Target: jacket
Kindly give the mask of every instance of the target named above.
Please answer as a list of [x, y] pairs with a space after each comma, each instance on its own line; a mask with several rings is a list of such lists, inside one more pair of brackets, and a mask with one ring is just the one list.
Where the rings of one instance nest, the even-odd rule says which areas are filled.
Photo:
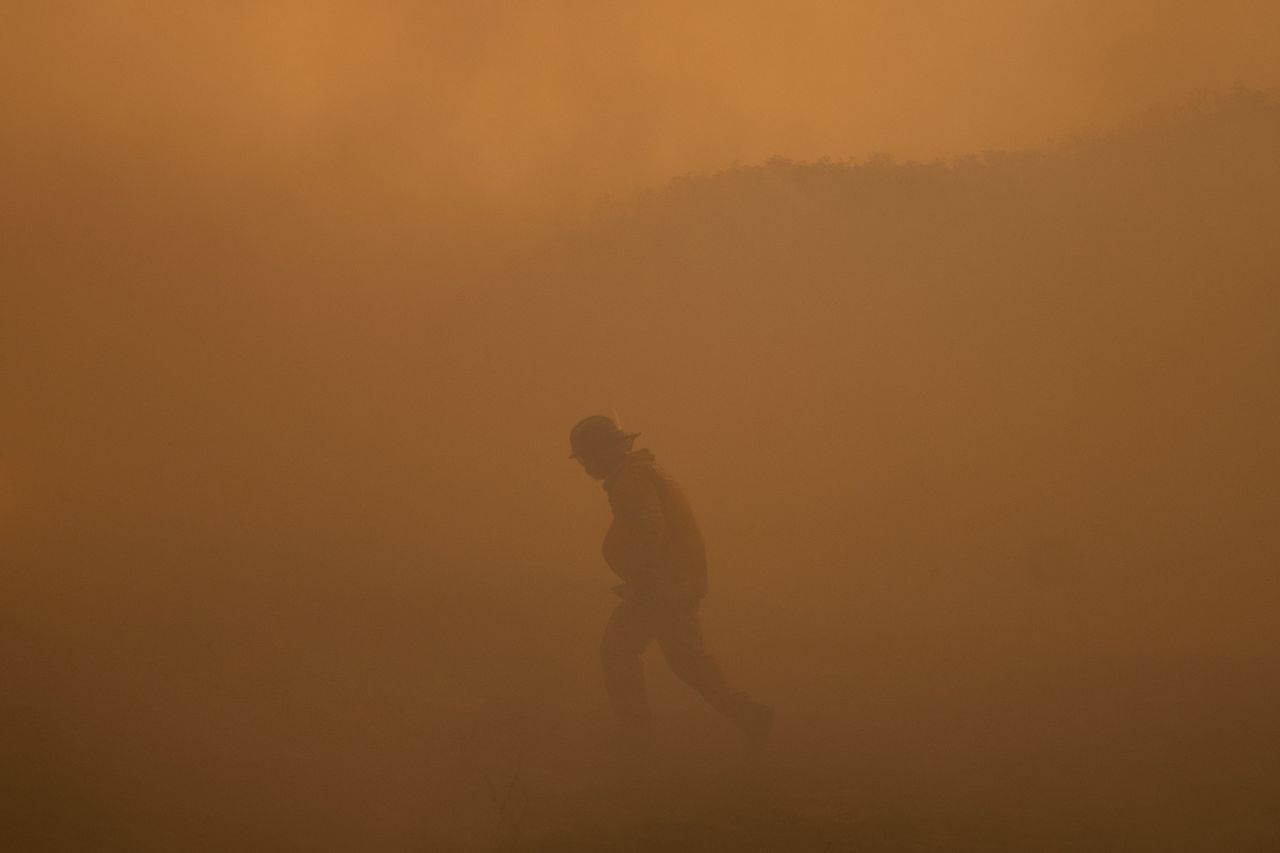
[[678, 484], [656, 463], [652, 452], [643, 449], [631, 452], [603, 481], [614, 517], [604, 539], [603, 555], [611, 570], [625, 582], [623, 596], [654, 594], [666, 598], [699, 599], [706, 594], [707, 582], [705, 546], [691, 508]]

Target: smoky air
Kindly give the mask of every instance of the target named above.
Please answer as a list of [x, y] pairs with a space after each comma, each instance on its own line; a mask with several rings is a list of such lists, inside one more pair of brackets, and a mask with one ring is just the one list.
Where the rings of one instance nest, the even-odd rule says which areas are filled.
[[0, 298], [0, 849], [19, 851], [1166, 851], [1242, 853], [1280, 848], [1280, 627], [1280, 453], [1280, 77], [1274, 4], [1054, 3], [324, 3], [300, 4], [11, 3], [0, 39]]

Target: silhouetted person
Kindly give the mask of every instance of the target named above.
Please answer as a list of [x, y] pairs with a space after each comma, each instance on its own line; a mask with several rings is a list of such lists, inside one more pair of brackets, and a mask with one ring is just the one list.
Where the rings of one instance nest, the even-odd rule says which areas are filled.
[[603, 482], [614, 517], [605, 537], [603, 551], [606, 562], [623, 583], [613, 588], [622, 600], [616, 605], [600, 645], [605, 685], [613, 708], [622, 723], [621, 738], [624, 747], [646, 749], [651, 741], [651, 725], [640, 655], [655, 639], [672, 671], [739, 727], [745, 736], [749, 751], [757, 752], [764, 747], [773, 723], [773, 710], [730, 687], [715, 661], [704, 649], [698, 609], [708, 587], [704, 543], [689, 504], [677, 484], [656, 464], [651, 451], [631, 449], [638, 434], [624, 433], [612, 419], [598, 414], [581, 420], [570, 432], [571, 457], [578, 460], [590, 476]]

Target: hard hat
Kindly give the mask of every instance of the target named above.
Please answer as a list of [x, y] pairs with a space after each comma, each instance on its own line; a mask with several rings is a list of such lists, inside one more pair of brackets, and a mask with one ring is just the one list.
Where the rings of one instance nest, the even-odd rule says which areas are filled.
[[591, 415], [581, 420], [571, 429], [570, 436], [571, 453], [569, 458], [574, 458], [611, 449], [617, 445], [635, 439], [640, 433], [625, 433], [613, 419], [605, 415]]

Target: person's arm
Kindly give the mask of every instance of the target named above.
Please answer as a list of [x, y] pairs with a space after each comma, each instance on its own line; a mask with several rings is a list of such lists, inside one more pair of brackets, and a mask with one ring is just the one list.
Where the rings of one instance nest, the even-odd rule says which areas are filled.
[[615, 523], [620, 530], [625, 547], [626, 575], [639, 590], [655, 587], [659, 582], [665, 529], [665, 518], [660, 495], [656, 483], [642, 470], [624, 471], [610, 490], [610, 501]]

